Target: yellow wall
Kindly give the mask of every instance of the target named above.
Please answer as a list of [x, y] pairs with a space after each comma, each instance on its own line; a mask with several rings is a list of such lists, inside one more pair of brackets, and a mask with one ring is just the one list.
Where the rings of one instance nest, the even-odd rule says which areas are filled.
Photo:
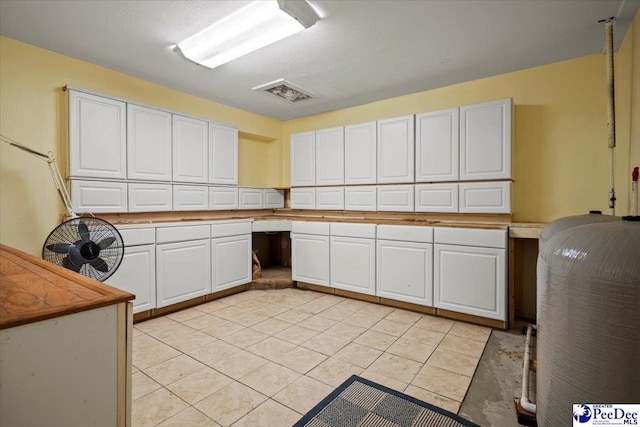
[[[277, 186], [281, 181], [282, 122], [210, 101], [91, 64], [45, 50], [0, 36], [0, 133], [40, 152], [53, 151], [64, 176], [67, 164], [66, 92], [60, 90], [65, 84], [168, 109], [236, 125], [242, 133], [250, 135], [239, 139], [239, 185]], [[0, 242], [39, 255], [43, 243], [48, 234], [59, 222], [64, 211], [48, 171], [46, 163], [3, 143], [0, 147]]]
[[[513, 216], [515, 221], [548, 222], [563, 216], [584, 213], [591, 209], [599, 209], [606, 213], [608, 206], [608, 158], [607, 139], [606, 66], [604, 54], [598, 54], [579, 58], [386, 100], [355, 107], [285, 122], [283, 151], [286, 183], [289, 179], [289, 135], [294, 133], [436, 110], [503, 98], [512, 98], [515, 105], [512, 168], [514, 181], [512, 198]], [[635, 18], [633, 29], [626, 35], [622, 52], [616, 54], [618, 73], [625, 78], [618, 86], [618, 115], [627, 133], [619, 131], [615, 159], [616, 169], [615, 182], [618, 201], [616, 215], [629, 215], [630, 162], [639, 164], [640, 144], [640, 92], [639, 37], [640, 13]], [[634, 153], [630, 161], [630, 123], [634, 134]], [[634, 104], [631, 110], [631, 81], [633, 81]]]

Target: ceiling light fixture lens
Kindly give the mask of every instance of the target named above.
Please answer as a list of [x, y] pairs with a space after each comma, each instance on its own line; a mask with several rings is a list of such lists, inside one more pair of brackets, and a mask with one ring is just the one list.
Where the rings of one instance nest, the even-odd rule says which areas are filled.
[[199, 64], [212, 69], [278, 41], [305, 29], [317, 22], [320, 18], [305, 0], [260, 0], [252, 3], [178, 44], [177, 48], [184, 57]]

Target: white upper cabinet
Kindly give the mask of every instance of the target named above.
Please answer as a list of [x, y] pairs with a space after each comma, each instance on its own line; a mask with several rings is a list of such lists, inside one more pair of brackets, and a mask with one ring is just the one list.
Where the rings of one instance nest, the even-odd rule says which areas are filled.
[[291, 158], [290, 175], [290, 183], [292, 187], [299, 186], [314, 186], [316, 183], [316, 151], [315, 147], [316, 143], [316, 135], [315, 131], [293, 134], [290, 136], [290, 152]]
[[459, 145], [458, 141], [459, 127], [459, 112], [457, 108], [438, 111], [416, 115], [416, 182], [457, 181], [459, 177], [458, 169], [459, 159]]
[[325, 129], [316, 131], [316, 185], [320, 186], [329, 185], [340, 185], [344, 184], [344, 127]]
[[405, 116], [391, 119], [377, 121], [377, 183], [407, 183], [414, 182], [414, 116]]
[[209, 178], [208, 169], [209, 158], [208, 155], [208, 122], [206, 121], [178, 115], [173, 115], [173, 180], [179, 182], [207, 183]]
[[365, 123], [347, 126], [344, 129], [344, 152], [345, 184], [375, 184], [377, 181], [376, 175], [377, 141], [377, 129], [376, 122]]
[[226, 184], [237, 185], [238, 181], [238, 130], [232, 127], [219, 124], [209, 123], [209, 130], [210, 149], [209, 172], [209, 182], [216, 184]]
[[511, 179], [511, 99], [501, 100], [460, 107], [460, 180]]
[[120, 101], [75, 91], [69, 89], [69, 153], [70, 177], [87, 177], [121, 179], [126, 179], [126, 104]]
[[170, 181], [172, 176], [171, 170], [172, 166], [172, 117], [170, 113], [133, 104], [127, 104], [127, 179], [134, 179], [160, 181]]

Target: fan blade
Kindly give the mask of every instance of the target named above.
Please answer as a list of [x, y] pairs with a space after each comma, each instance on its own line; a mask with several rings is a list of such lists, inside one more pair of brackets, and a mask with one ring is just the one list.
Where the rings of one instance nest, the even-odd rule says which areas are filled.
[[69, 257], [65, 257], [62, 261], [62, 266], [66, 268], [79, 273], [81, 267], [76, 265], [70, 261]]
[[97, 270], [103, 272], [107, 272], [108, 270], [108, 266], [105, 262], [105, 261], [100, 258], [96, 258], [90, 262], [90, 265], [96, 269]]
[[55, 244], [47, 245], [46, 248], [51, 251], [57, 253], [69, 253], [70, 250], [75, 246], [74, 244], [66, 243], [57, 243]]
[[104, 239], [97, 243], [100, 249], [105, 249], [109, 247], [116, 239], [115, 237], [108, 237]]
[[82, 240], [86, 242], [90, 240], [90, 232], [87, 226], [84, 222], [80, 221], [79, 220], [78, 228], [78, 232]]

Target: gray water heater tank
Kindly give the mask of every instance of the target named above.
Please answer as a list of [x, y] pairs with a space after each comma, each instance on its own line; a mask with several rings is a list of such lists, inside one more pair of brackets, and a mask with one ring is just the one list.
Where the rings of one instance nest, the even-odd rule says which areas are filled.
[[640, 221], [623, 220], [572, 227], [556, 234], [547, 241], [538, 258], [537, 276], [538, 286], [544, 288], [539, 304], [537, 338], [537, 422], [540, 427], [572, 425], [572, 404], [619, 403], [640, 403]]

